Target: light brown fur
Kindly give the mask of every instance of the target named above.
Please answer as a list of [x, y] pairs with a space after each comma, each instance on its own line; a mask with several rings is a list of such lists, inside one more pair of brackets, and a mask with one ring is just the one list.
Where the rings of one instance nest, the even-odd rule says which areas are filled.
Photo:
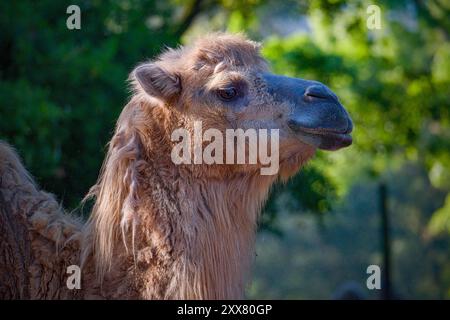
[[[298, 171], [302, 164], [312, 156], [315, 149], [280, 134], [280, 171], [278, 175], [266, 176], [260, 175], [260, 165], [175, 165], [169, 156], [175, 143], [169, 138], [174, 129], [182, 127], [192, 131], [192, 121], [201, 120], [205, 128], [217, 128], [222, 131], [228, 128], [273, 128], [287, 111], [288, 106], [275, 105], [271, 97], [264, 94], [263, 85], [252, 75], [255, 70], [266, 70], [266, 63], [259, 55], [259, 46], [239, 35], [214, 34], [199, 40], [193, 46], [165, 52], [154, 62], [163, 72], [156, 84], [164, 98], [148, 96], [133, 73], [130, 78], [134, 94], [120, 116], [98, 181], [87, 196], [97, 199], [92, 213], [86, 224], [65, 214], [53, 197], [37, 188], [10, 147], [0, 143], [0, 167], [1, 241], [0, 268], [2, 275], [0, 286], [0, 297], [41, 299], [66, 298], [222, 299], [241, 298], [249, 278], [249, 270], [254, 258], [253, 248], [258, 216], [272, 184], [279, 178], [286, 179]], [[200, 100], [196, 93], [199, 88], [219, 87], [231, 79], [250, 83], [250, 105], [243, 110], [232, 112], [216, 106], [213, 100]], [[65, 285], [67, 265], [82, 265], [82, 290], [68, 290]], [[176, 85], [180, 78], [182, 90], [177, 97]], [[166, 83], [163, 77], [166, 72], [171, 78]]]

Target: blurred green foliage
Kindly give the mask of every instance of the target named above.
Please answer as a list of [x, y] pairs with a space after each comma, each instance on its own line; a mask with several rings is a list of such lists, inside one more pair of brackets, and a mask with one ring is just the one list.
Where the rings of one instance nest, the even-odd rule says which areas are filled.
[[[5, 1], [0, 6], [0, 64], [0, 102], [0, 136], [15, 146], [22, 155], [27, 166], [44, 188], [57, 194], [67, 207], [74, 207], [95, 182], [103, 157], [104, 146], [108, 141], [116, 120], [127, 99], [126, 78], [134, 65], [160, 51], [163, 44], [176, 45], [179, 35], [172, 17], [176, 9], [175, 5], [148, 1], [19, 1]], [[75, 2], [81, 9], [81, 30], [70, 31], [66, 27], [66, 8]], [[148, 29], [148, 17], [156, 16], [162, 25], [169, 24], [171, 28]]]
[[[308, 267], [299, 276], [293, 270], [286, 283], [278, 283], [279, 292], [264, 292], [271, 286], [264, 283], [283, 272], [283, 266], [273, 265], [291, 254], [276, 247], [262, 252], [262, 260], [255, 284], [248, 293], [253, 297], [325, 297], [332, 287], [320, 286], [317, 278], [309, 277], [310, 282], [295, 279], [319, 264], [348, 271], [355, 279], [359, 279], [362, 266], [379, 260], [379, 245], [364, 235], [365, 228], [376, 238], [378, 204], [370, 199], [377, 196], [369, 189], [380, 180], [387, 181], [393, 216], [396, 285], [405, 297], [450, 297], [449, 243], [450, 225], [450, 38], [449, 3], [442, 0], [358, 1], [324, 0], [302, 1], [248, 0], [182, 0], [36, 1], [7, 1], [0, 3], [0, 137], [16, 147], [30, 170], [43, 188], [56, 194], [67, 208], [74, 208], [96, 179], [115, 122], [128, 97], [126, 79], [133, 66], [161, 51], [164, 46], [174, 46], [211, 30], [243, 31], [265, 44], [262, 54], [271, 62], [274, 72], [323, 81], [336, 92], [355, 122], [354, 146], [336, 153], [319, 152], [315, 160], [287, 184], [276, 186], [262, 218], [262, 227], [274, 232], [289, 244], [288, 248], [297, 248], [296, 262]], [[285, 222], [304, 212], [314, 213], [308, 219], [318, 219], [323, 240], [289, 238], [293, 225]], [[81, 30], [66, 29], [66, 7], [75, 3], [81, 7]], [[377, 4], [381, 9], [381, 29], [368, 30], [367, 25], [367, 6]], [[422, 278], [408, 288], [399, 280], [415, 278], [407, 264], [414, 262], [416, 252], [421, 252], [424, 263], [414, 267]], [[341, 270], [324, 282], [335, 287], [347, 275]], [[333, 255], [327, 257], [304, 249], [312, 244]]]

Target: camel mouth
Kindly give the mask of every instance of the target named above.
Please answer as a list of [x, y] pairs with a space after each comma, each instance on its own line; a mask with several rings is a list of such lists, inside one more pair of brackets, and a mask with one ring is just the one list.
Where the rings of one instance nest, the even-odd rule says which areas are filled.
[[351, 145], [353, 141], [352, 136], [348, 133], [323, 132], [318, 132], [312, 133], [304, 131], [298, 130], [297, 134], [300, 136], [299, 138], [308, 144], [312, 145], [320, 149], [330, 151], [335, 151], [347, 147]]
[[303, 142], [319, 149], [333, 151], [350, 146], [353, 142], [351, 134], [353, 130], [353, 123], [347, 112], [343, 109], [342, 105], [338, 103], [339, 104], [328, 104], [324, 107], [330, 110], [325, 110], [325, 116], [315, 115], [313, 111], [317, 111], [318, 107], [306, 114], [294, 116], [288, 120], [287, 125], [299, 139]]
[[308, 144], [323, 150], [333, 151], [350, 146], [353, 142], [352, 136], [350, 135], [352, 128], [350, 127], [344, 130], [333, 129], [311, 128], [306, 128], [297, 126], [292, 128], [300, 140]]

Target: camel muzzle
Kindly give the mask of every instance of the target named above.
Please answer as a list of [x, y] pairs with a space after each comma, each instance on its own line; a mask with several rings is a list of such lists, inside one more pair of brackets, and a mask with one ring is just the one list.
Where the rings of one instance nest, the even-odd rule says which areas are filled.
[[352, 138], [350, 134], [353, 129], [353, 123], [348, 113], [339, 101], [338, 97], [326, 86], [320, 82], [282, 76], [267, 73], [263, 76], [267, 85], [268, 91], [278, 103], [288, 102], [293, 106], [291, 114], [288, 117], [287, 125], [298, 138], [306, 143], [321, 149], [328, 150], [337, 150], [352, 144]]

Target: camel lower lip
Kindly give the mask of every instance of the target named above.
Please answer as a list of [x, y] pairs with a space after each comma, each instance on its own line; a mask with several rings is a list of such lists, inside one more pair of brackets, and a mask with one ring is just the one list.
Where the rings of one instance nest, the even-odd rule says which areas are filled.
[[319, 135], [321, 142], [318, 147], [319, 148], [325, 150], [329, 150], [331, 151], [340, 149], [346, 147], [350, 146], [352, 143], [352, 138], [349, 134], [335, 133], [326, 133], [328, 134], [323, 134]]

